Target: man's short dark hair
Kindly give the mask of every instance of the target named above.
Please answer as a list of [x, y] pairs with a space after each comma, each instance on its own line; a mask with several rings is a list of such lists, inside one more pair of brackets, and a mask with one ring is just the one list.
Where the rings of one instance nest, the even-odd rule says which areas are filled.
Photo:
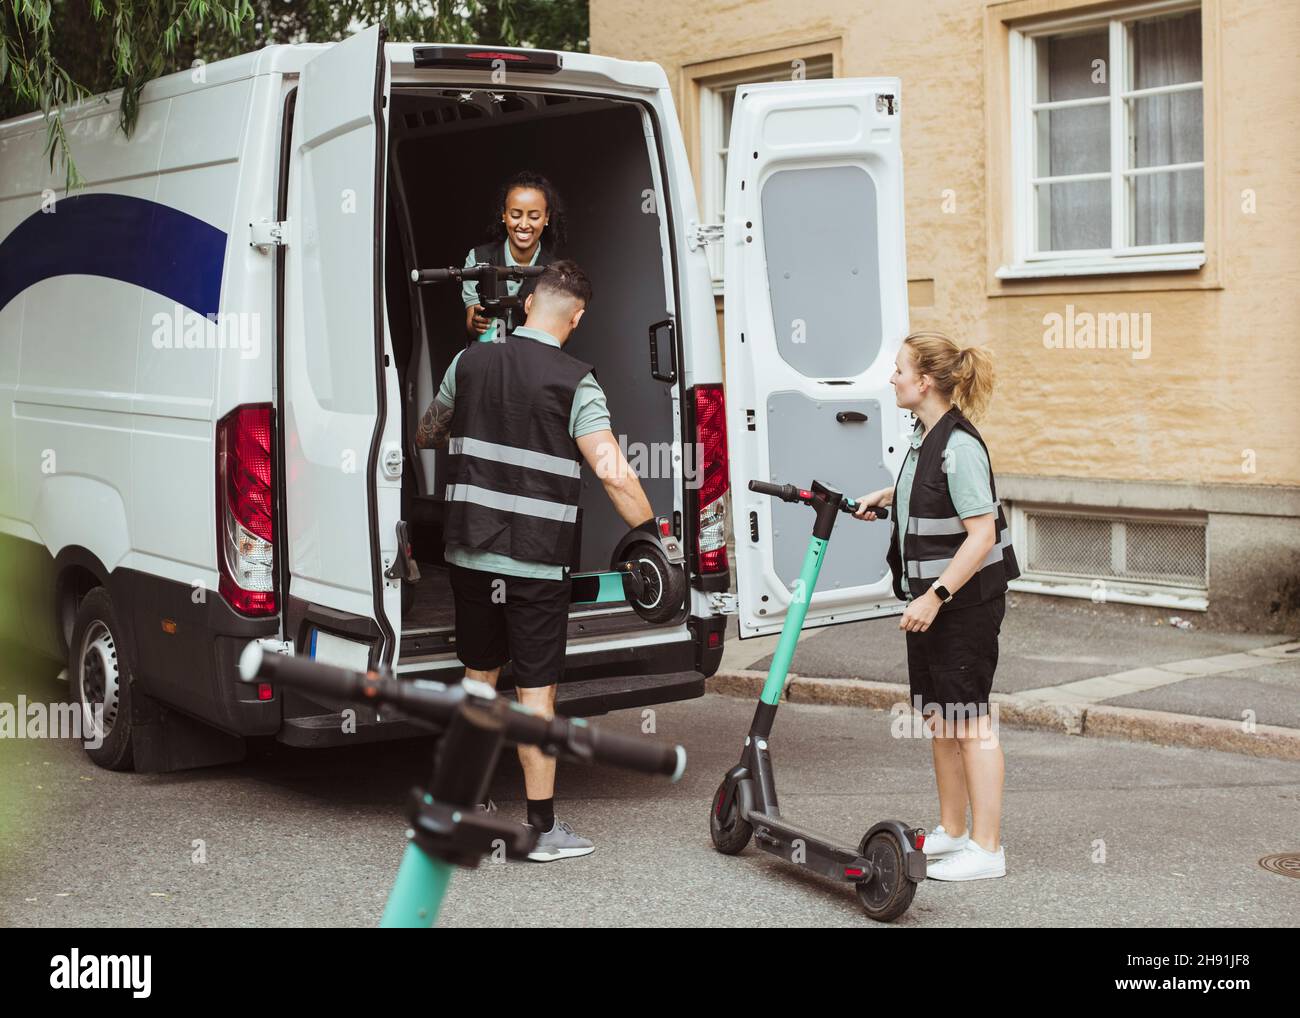
[[590, 304], [592, 293], [591, 282], [574, 260], [564, 259], [549, 264], [538, 278], [534, 293], [538, 299], [545, 299], [547, 295], [552, 294], [581, 302], [584, 308]]

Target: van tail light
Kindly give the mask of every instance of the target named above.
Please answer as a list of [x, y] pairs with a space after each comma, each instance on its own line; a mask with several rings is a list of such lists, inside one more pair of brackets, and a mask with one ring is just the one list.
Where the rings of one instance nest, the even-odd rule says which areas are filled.
[[727, 572], [729, 568], [727, 553], [727, 524], [724, 497], [729, 488], [729, 469], [727, 448], [724, 395], [722, 385], [696, 385], [695, 390], [695, 416], [697, 449], [699, 457], [698, 489], [698, 547], [699, 569], [702, 574]]
[[218, 422], [216, 462], [217, 476], [217, 551], [220, 595], [239, 613], [254, 616], [273, 615], [278, 610], [274, 585], [272, 411], [269, 404], [239, 406]]

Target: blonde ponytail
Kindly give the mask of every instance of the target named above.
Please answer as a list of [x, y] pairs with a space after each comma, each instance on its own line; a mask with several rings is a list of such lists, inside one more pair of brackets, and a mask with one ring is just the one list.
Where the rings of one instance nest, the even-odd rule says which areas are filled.
[[991, 401], [995, 376], [991, 351], [983, 346], [959, 347], [952, 339], [941, 333], [928, 331], [912, 333], [903, 341], [911, 350], [917, 373], [930, 375], [939, 391], [955, 405], [971, 421], [984, 416]]

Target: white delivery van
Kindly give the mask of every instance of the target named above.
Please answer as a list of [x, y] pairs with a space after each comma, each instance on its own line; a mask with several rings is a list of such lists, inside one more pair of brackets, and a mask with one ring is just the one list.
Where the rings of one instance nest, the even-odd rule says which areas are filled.
[[[0, 124], [0, 587], [10, 596], [5, 629], [66, 660], [73, 697], [103, 708], [104, 745], [91, 753], [101, 766], [159, 770], [237, 759], [252, 736], [308, 747], [411, 733], [407, 725], [237, 680], [236, 658], [250, 639], [328, 661], [454, 681], [460, 676], [440, 531], [446, 454], [414, 449], [415, 425], [465, 336], [458, 288], [413, 285], [410, 270], [460, 264], [469, 245], [482, 241], [496, 188], [517, 168], [545, 172], [568, 202], [569, 254], [588, 270], [596, 296], [569, 350], [595, 366], [632, 465], [686, 551], [687, 591], [675, 617], [650, 623], [630, 605], [573, 606], [561, 706], [568, 714], [592, 713], [698, 696], [720, 660], [728, 615], [737, 614], [741, 638], [779, 631], [811, 527], [811, 513], [747, 491], [748, 479], [828, 483], [854, 495], [891, 483], [907, 425], [887, 382], [907, 321], [898, 81], [890, 79], [794, 81], [740, 87], [729, 142], [725, 228], [697, 222], [695, 191], [668, 82], [658, 64], [540, 51], [387, 42], [377, 27], [334, 45], [277, 46], [150, 82], [132, 138], [120, 134], [114, 94], [68, 109], [64, 121], [85, 187], [60, 199], [39, 114]], [[888, 526], [839, 526], [806, 624], [819, 626], [899, 612], [885, 561]], [[584, 476], [579, 570], [605, 570], [624, 530], [595, 477]], [[725, 247], [726, 396], [706, 250], [708, 242]], [[405, 583], [408, 550], [422, 577]]]

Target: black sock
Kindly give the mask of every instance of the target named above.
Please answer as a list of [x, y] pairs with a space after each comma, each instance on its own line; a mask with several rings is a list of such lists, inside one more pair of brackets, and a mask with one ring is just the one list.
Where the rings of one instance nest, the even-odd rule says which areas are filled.
[[527, 822], [541, 833], [549, 832], [554, 826], [555, 821], [554, 812], [554, 797], [541, 800], [527, 799]]

